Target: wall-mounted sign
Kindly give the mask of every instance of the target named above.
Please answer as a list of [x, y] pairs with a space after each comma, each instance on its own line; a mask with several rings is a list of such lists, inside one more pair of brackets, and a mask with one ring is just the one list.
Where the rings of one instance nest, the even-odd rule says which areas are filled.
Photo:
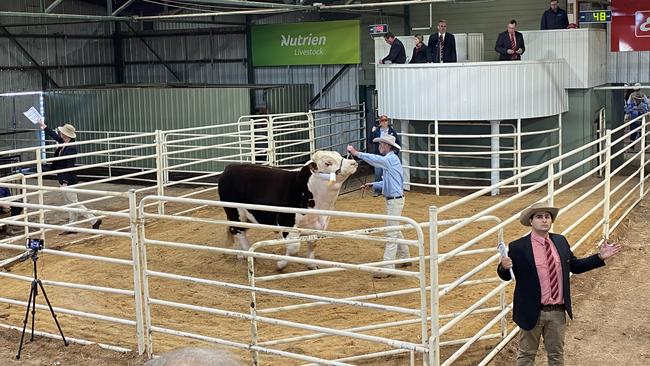
[[251, 30], [252, 50], [252, 60], [253, 66], [312, 65], [329, 64], [358, 64], [360, 60], [360, 20], [310, 22], [286, 24], [254, 25]]
[[579, 11], [579, 23], [609, 23], [611, 20], [611, 10], [591, 10], [589, 11]]
[[646, 51], [650, 50], [650, 2], [647, 0], [613, 0], [611, 6], [612, 10], [611, 33], [611, 51], [615, 52], [624, 51]]

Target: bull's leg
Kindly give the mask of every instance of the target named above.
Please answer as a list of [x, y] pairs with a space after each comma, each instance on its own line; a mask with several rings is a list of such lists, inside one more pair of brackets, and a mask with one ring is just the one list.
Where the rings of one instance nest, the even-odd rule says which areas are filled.
[[[299, 251], [300, 247], [300, 242], [296, 243], [294, 243], [286, 245], [286, 256], [296, 256]], [[277, 262], [277, 266], [278, 270], [283, 270], [288, 265], [288, 261], [286, 260], [281, 260]], [[295, 239], [299, 237], [299, 233], [287, 233], [289, 234], [285, 236], [285, 238], [290, 239]]]
[[[313, 240], [308, 242], [307, 251], [308, 251], [307, 256], [308, 259], [315, 259], [315, 248], [316, 244]], [[319, 269], [318, 265], [317, 265], [313, 263], [309, 263], [308, 265], [308, 269], [312, 270]]]
[[[232, 236], [234, 236], [234, 248], [246, 251], [250, 249], [250, 244], [247, 238], [245, 229], [234, 227], [229, 227], [229, 230]], [[238, 259], [243, 259], [246, 257], [238, 253]]]

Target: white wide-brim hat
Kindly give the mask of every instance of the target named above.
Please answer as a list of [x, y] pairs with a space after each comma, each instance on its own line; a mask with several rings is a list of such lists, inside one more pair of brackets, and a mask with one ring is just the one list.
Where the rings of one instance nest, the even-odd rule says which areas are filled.
[[71, 138], [76, 138], [75, 127], [70, 124], [65, 124], [62, 126], [58, 127], [58, 131], [62, 134]]
[[379, 143], [382, 142], [392, 146], [398, 149], [399, 150], [401, 150], [400, 144], [399, 146], [396, 142], [396, 141], [395, 137], [391, 135], [384, 135], [384, 136], [373, 139], [373, 142]]
[[530, 220], [532, 216], [539, 212], [549, 212], [554, 222], [559, 211], [559, 208], [549, 206], [545, 203], [535, 203], [527, 208], [521, 212], [519, 219], [520, 223], [525, 226], [531, 226]]

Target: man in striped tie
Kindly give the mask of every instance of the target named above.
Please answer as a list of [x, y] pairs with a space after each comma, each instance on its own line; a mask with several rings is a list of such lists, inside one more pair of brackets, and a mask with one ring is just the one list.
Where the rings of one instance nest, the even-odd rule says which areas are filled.
[[511, 280], [510, 269], [514, 271], [515, 281], [513, 320], [522, 330], [520, 334], [517, 366], [533, 365], [542, 335], [547, 354], [548, 364], [552, 366], [564, 365], [563, 349], [566, 324], [566, 314], [573, 318], [571, 303], [569, 272], [576, 274], [585, 272], [605, 265], [605, 260], [620, 252], [620, 245], [602, 244], [598, 253], [582, 259], [575, 258], [566, 237], [549, 232], [559, 210], [542, 203], [536, 203], [523, 211], [519, 218], [521, 224], [532, 228], [530, 234], [510, 243], [508, 256], [502, 258], [497, 270], [499, 277], [505, 281]]

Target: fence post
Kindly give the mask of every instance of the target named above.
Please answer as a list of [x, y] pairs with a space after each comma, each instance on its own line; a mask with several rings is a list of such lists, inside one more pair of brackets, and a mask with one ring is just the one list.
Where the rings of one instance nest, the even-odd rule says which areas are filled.
[[[27, 204], [27, 184], [25, 175], [21, 173], [20, 176], [21, 176], [22, 192], [22, 203]], [[24, 230], [24, 234], [26, 238], [29, 236], [29, 229], [28, 222], [29, 224], [28, 212], [28, 208], [24, 206], [23, 211], [23, 222], [25, 223]]]
[[[562, 114], [561, 112], [558, 116], [558, 156], [561, 156], [563, 151], [562, 146]], [[560, 159], [558, 163], [558, 170], [560, 173], [563, 169], [563, 166], [562, 159]], [[559, 176], [559, 184], [562, 184], [563, 180], [563, 176]]]
[[[159, 196], [164, 196], [164, 171], [165, 165], [163, 160], [167, 158], [164, 156], [163, 145], [164, 144], [163, 137], [163, 130], [155, 130], [156, 158], [156, 172], [157, 194]], [[158, 203], [158, 214], [163, 215], [164, 213], [164, 203], [161, 199]]]
[[[430, 257], [429, 261], [430, 269], [430, 306], [431, 328], [431, 335], [429, 339], [429, 366], [438, 366], [440, 362], [439, 329], [439, 298], [438, 257], [438, 229], [437, 225], [438, 217], [438, 208], [435, 206], [429, 206], [429, 223]], [[426, 357], [424, 363], [426, 366]]]
[[[256, 297], [256, 292], [252, 289], [250, 293], [251, 301], [249, 305], [250, 309], [251, 319], [251, 346], [257, 346], [257, 329], [256, 310], [257, 306]], [[254, 289], [255, 285], [254, 258], [251, 256], [247, 257], [248, 273], [249, 286]], [[251, 351], [251, 355], [253, 362], [252, 364], [255, 366], [259, 365], [259, 353], [256, 351]]]
[[555, 178], [554, 173], [554, 164], [549, 164], [548, 167], [548, 171], [547, 196], [547, 201], [549, 206], [553, 207], [554, 205], [554, 182]]
[[435, 170], [434, 168], [435, 174], [435, 183], [436, 195], [440, 196], [440, 182], [439, 175], [440, 177], [439, 161], [439, 127], [438, 120], [434, 120], [434, 154]]
[[[35, 150], [36, 154], [37, 183], [38, 187], [43, 187], [43, 171], [41, 155], [41, 149]], [[43, 225], [45, 223], [44, 218], [44, 210], [41, 206], [44, 204], [43, 191], [42, 189], [38, 189], [38, 203], [41, 207], [39, 207], [39, 224]], [[45, 238], [45, 229], [40, 229], [40, 238], [44, 240]]]
[[138, 354], [142, 355], [145, 351], [145, 337], [147, 337], [144, 330], [143, 317], [143, 306], [142, 295], [143, 291], [141, 257], [142, 255], [141, 250], [142, 244], [138, 239], [139, 234], [138, 225], [139, 221], [136, 197], [136, 193], [133, 188], [128, 191], [130, 226], [131, 250], [132, 255], [133, 267], [134, 293], [136, 324], [136, 333], [138, 350]]
[[[522, 140], [521, 119], [517, 119], [516, 150], [517, 148], [516, 155], [516, 174], [520, 174], [522, 170]], [[520, 177], [517, 181], [517, 191], [521, 193], [522, 187], [522, 178]]]
[[646, 138], [646, 120], [647, 114], [642, 117], [641, 141], [641, 146], [640, 169], [640, 199], [643, 199], [644, 195], [645, 168], [645, 160]]
[[308, 123], [309, 129], [308, 133], [309, 137], [310, 159], [313, 154], [314, 154], [316, 150], [315, 143], [315, 126], [313, 114], [311, 110], [310, 109], [307, 113]]
[[267, 144], [268, 148], [267, 153], [267, 160], [269, 165], [274, 166], [278, 165], [276, 161], [275, 152], [275, 142], [273, 133], [274, 129], [274, 123], [275, 117], [269, 115], [267, 127]]
[[611, 140], [611, 130], [607, 128], [606, 134], [605, 157], [605, 176], [604, 193], [603, 216], [604, 220], [602, 234], [604, 239], [608, 239], [609, 235], [610, 213], [610, 207], [611, 163], [611, 149], [612, 145]]
[[[496, 186], [500, 181], [500, 161], [501, 157], [500, 152], [500, 121], [496, 120], [490, 120], [491, 134], [491, 173], [490, 182], [491, 186]], [[494, 187], [491, 191], [491, 195], [494, 196], [498, 195], [500, 191], [499, 187]]]
[[142, 301], [142, 308], [144, 316], [144, 328], [143, 335], [144, 345], [148, 358], [151, 358], [153, 354], [153, 349], [151, 311], [149, 301], [150, 296], [149, 291], [147, 271], [147, 260], [146, 245], [144, 241], [145, 237], [145, 228], [146, 222], [144, 217], [140, 215], [139, 207], [135, 206], [137, 210], [136, 231], [137, 229], [137, 245], [141, 279]]

